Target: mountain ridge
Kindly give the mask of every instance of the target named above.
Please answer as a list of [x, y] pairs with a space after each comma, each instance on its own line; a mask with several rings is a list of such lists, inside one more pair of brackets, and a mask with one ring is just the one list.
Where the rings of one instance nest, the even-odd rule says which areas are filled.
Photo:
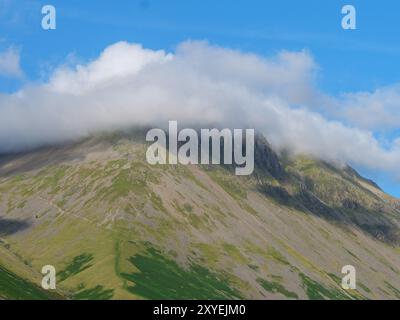
[[[13, 155], [3, 156], [0, 160], [0, 218], [28, 223], [28, 227], [11, 229], [10, 224], [3, 224], [0, 237], [12, 255], [17, 254], [38, 272], [43, 264], [54, 264], [58, 271], [58, 283], [63, 293], [70, 298], [82, 299], [186, 297], [242, 297], [257, 299], [273, 298], [326, 299], [396, 298], [399, 286], [399, 211], [394, 198], [386, 195], [375, 185], [365, 180], [352, 169], [340, 169], [321, 161], [304, 157], [286, 158], [277, 155], [263, 136], [256, 139], [255, 173], [250, 177], [236, 177], [226, 166], [150, 166], [145, 161], [146, 144], [141, 133], [115, 133], [85, 139], [79, 142]], [[359, 291], [352, 292], [344, 291], [339, 284], [341, 266], [355, 264], [361, 277]], [[199, 279], [214, 279], [201, 289], [198, 296], [194, 290]], [[156, 269], [169, 280], [165, 290], [159, 287], [163, 280], [157, 277]], [[174, 295], [176, 284], [183, 282], [190, 286]], [[148, 284], [143, 277], [156, 279]], [[338, 260], [331, 259], [334, 251]]]

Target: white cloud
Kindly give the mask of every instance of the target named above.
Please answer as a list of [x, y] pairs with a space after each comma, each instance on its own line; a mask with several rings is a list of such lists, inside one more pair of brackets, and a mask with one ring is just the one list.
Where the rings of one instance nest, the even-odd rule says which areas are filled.
[[145, 66], [151, 64], [157, 64], [169, 60], [172, 56], [166, 54], [163, 50], [155, 51], [143, 49], [141, 45], [133, 44], [129, 44], [125, 42], [119, 42], [105, 49], [98, 59], [84, 66], [78, 64], [74, 70], [67, 67], [59, 68], [52, 77], [49, 84], [50, 90], [56, 92], [63, 94], [68, 93], [78, 95], [93, 89], [96, 90], [101, 85], [106, 85], [115, 81], [120, 81], [126, 78], [135, 76]]
[[365, 92], [349, 93], [343, 94], [340, 98], [335, 101], [334, 114], [340, 118], [344, 119], [350, 123], [359, 127], [366, 129], [385, 131], [389, 131], [400, 127], [400, 84], [396, 84], [391, 86], [380, 88], [372, 92]]
[[16, 48], [11, 47], [4, 51], [5, 52], [0, 52], [0, 76], [3, 76], [19, 78], [23, 76], [23, 74], [22, 70], [20, 66], [20, 57], [19, 52]]
[[345, 162], [386, 170], [397, 174], [397, 166], [400, 161], [400, 142], [392, 142], [389, 148], [382, 146], [369, 130], [361, 128], [349, 127], [338, 121], [331, 121], [316, 112], [297, 107], [314, 100], [321, 95], [315, 88], [314, 83], [317, 67], [309, 52], [280, 52], [276, 56], [269, 58], [213, 46], [206, 43], [189, 41], [181, 44], [174, 53], [144, 49], [138, 45], [121, 42], [108, 47], [98, 59], [86, 65], [79, 65], [74, 68], [64, 67], [57, 69], [47, 84], [27, 87], [14, 94], [0, 96], [0, 151], [18, 150], [81, 137], [97, 131], [138, 125], [165, 126], [168, 120], [177, 120], [183, 125], [203, 127], [214, 125], [237, 127], [253, 127], [263, 132], [276, 148], [287, 148], [296, 153], [307, 153], [326, 160]]

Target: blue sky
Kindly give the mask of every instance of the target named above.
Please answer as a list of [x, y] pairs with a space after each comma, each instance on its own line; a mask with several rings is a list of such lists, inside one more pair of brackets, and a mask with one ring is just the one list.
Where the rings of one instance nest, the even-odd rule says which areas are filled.
[[[7, 93], [13, 92], [29, 83], [45, 80], [53, 68], [72, 58], [79, 61], [88, 61], [97, 57], [104, 48], [120, 40], [140, 43], [147, 48], [173, 51], [176, 45], [187, 39], [207, 39], [210, 43], [267, 56], [273, 55], [282, 49], [295, 51], [307, 49], [314, 58], [319, 67], [317, 86], [324, 93], [335, 95], [345, 92], [371, 91], [399, 82], [400, 66], [397, 59], [400, 55], [400, 44], [398, 37], [400, 30], [400, 2], [387, 0], [382, 1], [290, 0], [271, 1], [185, 0], [135, 0], [103, 1], [87, 0], [83, 1], [71, 0], [66, 1], [0, 0], [0, 52], [11, 46], [20, 52], [21, 66], [25, 76], [17, 79], [0, 76], [0, 92]], [[359, 171], [378, 182], [387, 192], [400, 197], [400, 185], [388, 173], [357, 167]], [[41, 27], [41, 6], [51, 4], [57, 8], [57, 30], [44, 32]], [[357, 30], [351, 31], [341, 29], [341, 9], [344, 4], [353, 4], [357, 10]], [[396, 138], [398, 130], [391, 130], [374, 133], [388, 139]]]

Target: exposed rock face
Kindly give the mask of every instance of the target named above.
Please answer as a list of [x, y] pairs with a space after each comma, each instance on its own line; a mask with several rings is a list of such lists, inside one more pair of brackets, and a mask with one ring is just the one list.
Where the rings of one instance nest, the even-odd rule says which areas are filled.
[[275, 179], [280, 180], [284, 179], [286, 175], [285, 171], [282, 166], [276, 153], [272, 149], [267, 140], [264, 136], [260, 135], [256, 135], [255, 142], [255, 167], [259, 174], [268, 174], [275, 178]]

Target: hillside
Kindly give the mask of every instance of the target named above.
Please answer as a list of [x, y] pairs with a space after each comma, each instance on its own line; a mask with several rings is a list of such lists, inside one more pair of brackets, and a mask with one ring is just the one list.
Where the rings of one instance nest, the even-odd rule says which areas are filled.
[[[231, 167], [209, 166], [150, 166], [145, 159], [146, 146], [140, 133], [125, 134], [117, 133], [88, 138], [77, 143], [0, 157], [0, 298], [25, 298], [16, 291], [32, 285], [32, 298], [109, 299], [172, 299], [176, 298], [227, 299], [400, 299], [400, 206], [398, 201], [387, 195], [372, 182], [362, 177], [350, 167], [339, 168], [325, 162], [305, 157], [292, 158], [274, 153], [264, 138], [258, 137], [256, 144], [256, 171], [251, 177], [235, 176]], [[42, 265], [54, 265], [57, 270], [57, 292], [44, 292], [39, 288]], [[344, 291], [340, 286], [342, 265], [354, 265], [357, 270], [357, 290]]]

